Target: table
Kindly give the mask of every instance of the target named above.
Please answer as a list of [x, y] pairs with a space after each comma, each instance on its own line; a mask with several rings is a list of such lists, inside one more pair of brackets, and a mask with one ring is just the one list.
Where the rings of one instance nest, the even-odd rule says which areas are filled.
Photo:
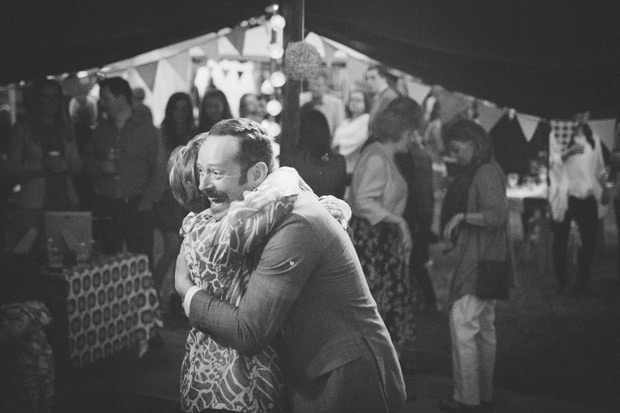
[[159, 306], [158, 295], [152, 284], [147, 255], [129, 254], [120, 254], [112, 256], [105, 256], [89, 264], [67, 268], [62, 271], [62, 277], [68, 282], [67, 309], [69, 341], [69, 357], [73, 368], [80, 368], [93, 361], [105, 358], [134, 344], [138, 345], [140, 357], [144, 354], [148, 347], [148, 340], [154, 336], [159, 328], [163, 327]]

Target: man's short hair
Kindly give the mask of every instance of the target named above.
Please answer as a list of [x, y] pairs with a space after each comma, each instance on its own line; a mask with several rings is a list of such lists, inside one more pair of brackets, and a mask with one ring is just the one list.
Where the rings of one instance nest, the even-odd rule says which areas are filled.
[[120, 95], [125, 96], [127, 102], [130, 106], [132, 103], [133, 94], [129, 84], [126, 80], [120, 77], [109, 77], [111, 78], [106, 78], [100, 81], [99, 84], [100, 89], [108, 88], [113, 95], [118, 98]]
[[251, 120], [242, 118], [234, 118], [220, 121], [214, 125], [208, 133], [208, 136], [221, 136], [228, 135], [233, 136], [239, 139], [239, 150], [235, 159], [239, 164], [241, 168], [241, 175], [239, 184], [242, 185], [246, 183], [248, 170], [258, 162], [263, 162], [267, 165], [269, 174], [273, 171], [274, 164], [273, 157], [273, 152], [271, 139], [259, 124]]
[[393, 76], [392, 75], [386, 67], [382, 65], [377, 64], [373, 64], [368, 67], [367, 72], [372, 70], [376, 70], [380, 77], [381, 77], [385, 79], [389, 79]]

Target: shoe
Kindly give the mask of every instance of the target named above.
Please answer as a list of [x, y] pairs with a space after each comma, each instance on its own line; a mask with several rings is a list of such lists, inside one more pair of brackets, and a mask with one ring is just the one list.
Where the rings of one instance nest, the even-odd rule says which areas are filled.
[[445, 412], [482, 412], [479, 405], [468, 405], [457, 401], [451, 398], [452, 399], [444, 399], [440, 401], [438, 405], [439, 409]]

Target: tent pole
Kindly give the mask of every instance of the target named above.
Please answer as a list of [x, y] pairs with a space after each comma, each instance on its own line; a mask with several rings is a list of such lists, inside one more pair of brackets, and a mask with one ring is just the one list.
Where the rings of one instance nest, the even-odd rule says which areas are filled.
[[[301, 92], [301, 82], [288, 78], [283, 88], [283, 93], [282, 128], [280, 145], [280, 165], [287, 165], [287, 161], [293, 149], [298, 142], [299, 130], [299, 96]], [[289, 43], [303, 40], [304, 36], [304, 0], [281, 0], [283, 15], [286, 20], [286, 24], [283, 35], [283, 41], [285, 50]]]

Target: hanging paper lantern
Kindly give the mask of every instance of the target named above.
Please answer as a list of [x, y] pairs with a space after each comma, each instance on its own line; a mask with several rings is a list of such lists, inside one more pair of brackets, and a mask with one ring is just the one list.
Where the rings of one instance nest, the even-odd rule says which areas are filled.
[[261, 122], [261, 127], [266, 131], [268, 130], [270, 123], [271, 122], [267, 119], [263, 119]]
[[313, 77], [318, 71], [322, 62], [320, 55], [314, 46], [306, 42], [302, 41], [290, 43], [287, 48], [284, 59], [285, 74], [289, 77], [295, 80], [300, 80]]
[[270, 58], [276, 60], [282, 58], [283, 54], [284, 54], [284, 50], [282, 46], [276, 43], [269, 44], [268, 51]]
[[282, 87], [285, 83], [286, 79], [284, 74], [283, 73], [279, 71], [274, 71], [271, 75], [269, 79], [272, 86], [277, 88]]
[[268, 113], [272, 116], [276, 116], [280, 114], [282, 110], [282, 105], [279, 101], [275, 100], [271, 100], [267, 103], [266, 107], [267, 113]]
[[270, 81], [271, 80], [266, 79], [262, 84], [260, 88], [261, 93], [265, 95], [269, 95], [273, 94], [274, 90], [274, 88]]
[[286, 24], [286, 21], [284, 17], [280, 15], [273, 15], [270, 19], [270, 23], [273, 30], [278, 31], [279, 31], [283, 30]]

